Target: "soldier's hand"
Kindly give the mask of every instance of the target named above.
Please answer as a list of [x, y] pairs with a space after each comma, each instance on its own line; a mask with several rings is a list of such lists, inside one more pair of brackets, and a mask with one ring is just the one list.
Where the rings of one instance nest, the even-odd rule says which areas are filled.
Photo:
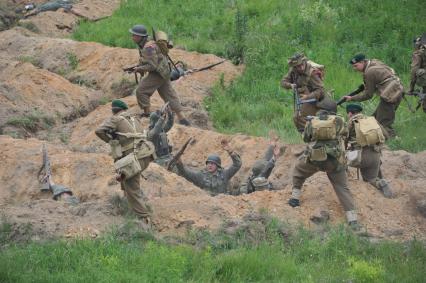
[[228, 152], [232, 151], [231, 150], [228, 140], [224, 139], [222, 139], [221, 142], [222, 149]]
[[353, 97], [351, 96], [344, 96], [345, 100], [348, 101], [352, 100]]

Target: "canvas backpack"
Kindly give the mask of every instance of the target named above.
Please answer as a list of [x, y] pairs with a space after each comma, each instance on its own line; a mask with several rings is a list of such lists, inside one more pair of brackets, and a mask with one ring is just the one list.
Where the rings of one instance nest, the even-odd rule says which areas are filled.
[[379, 124], [375, 118], [370, 116], [371, 117], [365, 117], [359, 118], [354, 120], [354, 124], [356, 137], [356, 142], [362, 147], [372, 145], [381, 144], [385, 142], [385, 138], [381, 128]]

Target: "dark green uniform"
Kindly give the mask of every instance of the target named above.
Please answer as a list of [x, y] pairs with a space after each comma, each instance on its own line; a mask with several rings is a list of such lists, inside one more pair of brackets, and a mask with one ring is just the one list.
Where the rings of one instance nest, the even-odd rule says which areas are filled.
[[204, 169], [202, 170], [193, 170], [179, 162], [176, 165], [178, 171], [180, 175], [197, 186], [204, 190], [208, 191], [212, 195], [217, 195], [222, 193], [226, 193], [229, 191], [228, 187], [230, 179], [235, 175], [242, 165], [240, 156], [234, 152], [229, 153], [232, 160], [233, 164], [225, 169], [219, 166], [215, 173], [211, 173]]
[[299, 157], [293, 171], [293, 181], [292, 196], [289, 202], [290, 206], [298, 206], [302, 188], [305, 180], [317, 172], [322, 171], [326, 172], [336, 194], [346, 213], [347, 219], [349, 223], [357, 221], [357, 215], [355, 209], [355, 205], [350, 191], [347, 184], [347, 177], [345, 167], [345, 163], [343, 138], [347, 136], [347, 127], [342, 117], [329, 115], [320, 115], [320, 120], [330, 117], [335, 117], [335, 132], [336, 136], [334, 139], [322, 140], [315, 140], [314, 129], [313, 131], [312, 120], [307, 123], [303, 134], [303, 138], [305, 142], [309, 143], [303, 155]]
[[171, 147], [168, 140], [167, 133], [173, 126], [174, 122], [174, 115], [170, 112], [167, 117], [167, 121], [164, 121], [164, 118], [160, 116], [161, 114], [156, 112], [152, 112], [150, 116], [150, 123], [149, 130], [147, 136], [148, 140], [149, 140], [154, 144], [156, 153], [156, 157], [155, 162], [163, 167], [167, 165], [168, 161], [172, 158], [171, 153]]

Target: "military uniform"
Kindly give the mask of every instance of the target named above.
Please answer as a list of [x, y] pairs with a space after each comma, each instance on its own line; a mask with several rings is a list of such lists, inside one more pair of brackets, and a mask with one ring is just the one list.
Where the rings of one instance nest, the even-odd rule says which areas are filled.
[[[302, 187], [306, 179], [319, 171], [325, 171], [340, 202], [345, 210], [347, 219], [349, 223], [353, 223], [357, 221], [357, 215], [355, 209], [355, 205], [350, 191], [347, 184], [347, 177], [345, 169], [345, 162], [343, 138], [347, 135], [347, 128], [342, 117], [338, 116], [328, 115], [324, 117], [335, 117], [333, 124], [335, 127], [335, 139], [319, 140], [315, 138], [314, 131], [311, 120], [307, 123], [303, 135], [303, 140], [309, 144], [304, 154], [300, 156], [294, 168], [292, 176], [293, 182], [292, 195], [289, 204], [294, 207], [300, 205], [299, 202]], [[323, 119], [320, 115], [320, 120]]]
[[162, 99], [166, 102], [169, 102], [172, 110], [177, 113], [181, 112], [182, 108], [176, 92], [173, 88], [170, 81], [170, 73], [171, 71], [167, 57], [161, 52], [161, 50], [155, 41], [148, 41], [144, 46], [139, 48], [140, 59], [138, 69], [143, 72], [147, 72], [148, 74], [142, 78], [136, 90], [137, 101], [141, 109], [145, 109], [150, 107], [150, 98], [155, 91], [157, 90]]
[[173, 127], [174, 121], [174, 115], [170, 112], [167, 116], [167, 121], [164, 120], [160, 113], [154, 112], [150, 116], [150, 121], [149, 130], [147, 134], [147, 138], [154, 144], [156, 153], [156, 157], [155, 162], [161, 166], [165, 167], [172, 157], [171, 154], [171, 147], [168, 140], [167, 136], [167, 132]]
[[251, 193], [255, 191], [269, 190], [272, 189], [272, 184], [268, 180], [269, 177], [272, 171], [275, 166], [275, 159], [273, 155], [274, 146], [270, 145], [267, 149], [263, 158], [263, 159], [256, 161], [252, 169], [252, 173], [247, 179], [245, 183], [241, 184], [239, 190], [239, 194], [247, 193]]
[[[134, 119], [134, 125], [130, 119], [130, 115], [128, 112], [122, 111], [105, 120], [103, 124], [95, 132], [99, 138], [108, 143], [112, 140], [117, 140], [121, 146], [123, 154], [122, 157], [132, 153], [134, 149], [134, 139], [117, 133], [142, 133], [143, 131], [142, 127], [138, 120]], [[130, 178], [126, 178], [120, 182], [121, 188], [124, 192], [128, 200], [130, 205], [134, 211], [139, 217], [144, 218], [149, 217], [151, 212], [149, 207], [145, 203], [143, 199], [143, 193], [140, 188], [140, 173]], [[153, 160], [153, 156], [152, 155], [139, 159], [139, 161], [142, 171], [148, 167], [149, 163]], [[116, 158], [114, 161], [118, 160], [120, 158]]]
[[381, 191], [382, 191], [385, 196], [389, 198], [392, 197], [392, 193], [390, 189], [389, 185], [383, 177], [380, 169], [381, 163], [381, 151], [383, 144], [379, 142], [373, 145], [367, 145], [362, 147], [357, 143], [355, 125], [359, 120], [365, 118], [366, 116], [360, 113], [355, 115], [350, 118], [348, 124], [348, 128], [349, 134], [346, 142], [350, 150], [361, 150], [361, 162], [359, 167], [361, 174], [363, 180], [369, 183]]
[[[410, 85], [410, 92], [414, 91], [415, 85], [422, 87], [422, 92], [426, 94], [426, 45], [423, 45], [413, 52], [411, 65], [411, 69], [410, 78], [411, 76]], [[424, 100], [422, 102], [422, 106], [424, 112], [425, 110], [426, 113], [426, 101]]]
[[217, 170], [213, 173], [208, 172], [206, 169], [200, 170], [193, 170], [183, 165], [180, 161], [176, 165], [177, 169], [180, 175], [202, 189], [208, 191], [212, 196], [217, 195], [222, 193], [226, 193], [229, 191], [228, 186], [230, 180], [236, 173], [240, 169], [242, 164], [240, 156], [234, 152], [228, 152], [232, 160], [233, 164], [229, 167], [225, 169], [220, 166], [219, 163]]
[[371, 59], [373, 60], [365, 60], [366, 64], [363, 73], [364, 86], [365, 86], [364, 92], [353, 96], [351, 100], [356, 101], [364, 101], [372, 98], [375, 92], [380, 96], [380, 102], [373, 115], [377, 120], [385, 129], [390, 138], [395, 136], [395, 132], [392, 126], [394, 122], [397, 109], [402, 99], [403, 87], [399, 79], [396, 75], [393, 69], [389, 67], [379, 60]]

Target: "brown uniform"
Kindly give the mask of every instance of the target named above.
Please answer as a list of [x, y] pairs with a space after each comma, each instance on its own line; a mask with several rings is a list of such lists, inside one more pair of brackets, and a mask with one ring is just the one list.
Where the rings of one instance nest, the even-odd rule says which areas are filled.
[[162, 99], [166, 102], [169, 102], [171, 109], [175, 112], [181, 112], [182, 110], [180, 102], [176, 92], [173, 88], [170, 81], [170, 72], [171, 72], [167, 57], [161, 53], [160, 49], [157, 45], [155, 41], [149, 41], [139, 50], [140, 58], [140, 64], [139, 68], [144, 72], [149, 73], [142, 78], [136, 90], [137, 101], [141, 109], [150, 107], [150, 98], [155, 91], [157, 90]]
[[375, 92], [380, 98], [380, 102], [373, 115], [377, 120], [385, 129], [390, 137], [395, 137], [395, 132], [392, 125], [394, 123], [396, 111], [402, 99], [403, 87], [399, 79], [395, 74], [394, 70], [378, 60], [373, 59], [371, 60], [367, 60], [363, 75], [365, 89], [363, 93], [358, 94], [352, 97], [352, 101], [364, 101], [372, 98]]
[[[300, 95], [307, 95], [307, 100], [312, 98], [320, 100], [324, 97], [325, 93], [323, 82], [319, 74], [311, 64], [308, 60], [306, 63], [306, 67], [303, 73], [301, 74], [297, 71], [295, 67], [292, 67], [286, 75], [282, 78], [281, 82], [281, 86], [286, 89], [292, 89], [292, 84], [296, 84], [298, 91]], [[306, 123], [306, 116], [314, 116], [320, 108], [316, 106], [316, 101], [311, 103], [307, 103], [301, 104], [301, 108], [300, 113], [295, 112], [294, 115], [293, 120], [296, 127], [300, 132], [302, 132]]]
[[360, 170], [363, 181], [367, 182], [383, 192], [386, 197], [391, 197], [392, 195], [388, 184], [382, 175], [380, 167], [381, 165], [381, 151], [383, 144], [379, 143], [374, 145], [369, 145], [361, 147], [356, 141], [356, 136], [355, 125], [356, 121], [365, 117], [362, 113], [353, 116], [349, 119], [348, 126], [348, 130], [349, 134], [347, 140], [348, 147], [352, 150], [361, 150], [361, 164], [359, 168]]
[[[293, 171], [292, 178], [293, 183], [292, 194], [292, 199], [299, 200], [301, 193], [302, 187], [306, 179], [319, 171], [325, 171], [331, 183], [336, 194], [346, 213], [348, 222], [356, 221], [357, 219], [353, 198], [347, 184], [347, 177], [345, 169], [345, 165], [343, 139], [347, 134], [347, 129], [343, 118], [336, 116], [336, 129], [337, 137], [335, 140], [317, 141], [313, 141], [311, 122], [307, 123], [303, 136], [304, 141], [309, 144], [303, 155], [299, 157]], [[313, 150], [319, 150], [323, 148], [326, 152], [326, 159], [321, 161], [315, 161]]]
[[[128, 112], [122, 111], [104, 121], [104, 122], [95, 132], [99, 138], [108, 143], [113, 139], [118, 139], [123, 151], [123, 157], [133, 152], [133, 138], [129, 138], [121, 135], [116, 134], [117, 132], [122, 133], [134, 133], [133, 126], [129, 120], [130, 116]], [[150, 216], [150, 208], [145, 203], [143, 199], [143, 193], [140, 188], [140, 174], [138, 174], [133, 177], [127, 178], [120, 182], [121, 188], [124, 192], [128, 200], [131, 207], [138, 216], [144, 218]], [[142, 170], [146, 169], [153, 159], [152, 155], [139, 160]], [[138, 120], [135, 119], [135, 131], [141, 133], [143, 129]]]
[[[415, 85], [422, 87], [423, 94], [424, 93], [426, 93], [426, 46], [421, 46], [421, 47], [413, 52], [411, 65], [410, 82], [410, 92], [414, 91]], [[426, 102], [424, 99], [422, 102], [422, 107], [425, 112], [426, 112]]]

